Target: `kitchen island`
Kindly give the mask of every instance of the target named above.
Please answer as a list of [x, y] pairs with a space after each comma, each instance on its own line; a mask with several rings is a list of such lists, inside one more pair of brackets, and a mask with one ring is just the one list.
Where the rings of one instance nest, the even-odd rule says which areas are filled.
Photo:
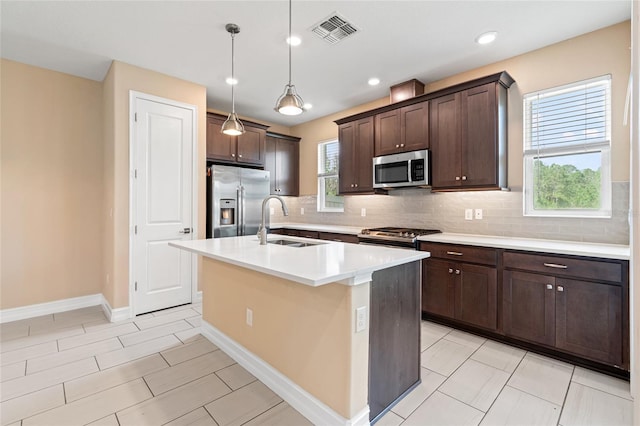
[[262, 381], [315, 424], [368, 424], [420, 382], [420, 261], [430, 255], [426, 252], [270, 235], [269, 241], [285, 239], [284, 243], [260, 245], [256, 236], [237, 237], [169, 243], [173, 246], [204, 256], [200, 286], [203, 292], [203, 318], [202, 333]]

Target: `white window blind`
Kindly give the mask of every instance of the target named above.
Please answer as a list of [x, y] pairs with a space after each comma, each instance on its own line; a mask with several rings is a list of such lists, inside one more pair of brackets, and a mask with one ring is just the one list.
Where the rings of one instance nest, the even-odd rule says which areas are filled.
[[334, 175], [338, 175], [339, 159], [339, 145], [337, 141], [336, 142], [324, 143], [320, 145], [319, 166], [319, 176]]
[[566, 148], [585, 147], [597, 144], [610, 144], [610, 134], [610, 76], [605, 76], [527, 95], [524, 99], [525, 115], [525, 153], [537, 152], [541, 150], [551, 151]]

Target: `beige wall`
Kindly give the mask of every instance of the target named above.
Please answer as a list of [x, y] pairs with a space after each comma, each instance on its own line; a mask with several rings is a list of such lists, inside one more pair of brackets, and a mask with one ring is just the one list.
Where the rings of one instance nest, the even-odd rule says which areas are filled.
[[[354, 333], [355, 307], [369, 306], [369, 285], [349, 286], [335, 283], [317, 287], [312, 287], [210, 259], [203, 259], [203, 319], [276, 369], [345, 418], [352, 418], [366, 406], [368, 394], [368, 332]], [[246, 326], [245, 316], [247, 307], [253, 310], [253, 327]]]
[[[106, 238], [104, 242], [105, 258], [104, 294], [112, 308], [130, 307], [129, 294], [129, 96], [131, 90], [153, 95], [197, 106], [198, 174], [198, 238], [205, 238], [205, 210], [206, 202], [205, 180], [206, 132], [206, 87], [120, 62], [114, 61], [105, 79], [104, 91], [105, 111], [104, 118], [106, 127], [104, 160], [106, 180], [104, 198], [104, 222]], [[107, 274], [109, 281], [107, 285]]]
[[[505, 70], [517, 81], [509, 90], [508, 172], [509, 186], [518, 191], [522, 186], [522, 95], [530, 92], [607, 74], [612, 74], [612, 165], [612, 181], [629, 181], [629, 129], [623, 125], [624, 108], [627, 85], [630, 68], [630, 21], [622, 23], [477, 69], [472, 70], [426, 85], [425, 91], [430, 92], [476, 78]], [[338, 129], [333, 120], [388, 104], [388, 96], [375, 102], [293, 127], [292, 133], [302, 138], [300, 190], [301, 195], [317, 194], [317, 142], [337, 138]]]
[[103, 177], [102, 168], [102, 90], [101, 83], [2, 59], [0, 97], [2, 114], [1, 143], [1, 258], [0, 309], [5, 309], [100, 293], [102, 280], [102, 262], [103, 238], [101, 221]]

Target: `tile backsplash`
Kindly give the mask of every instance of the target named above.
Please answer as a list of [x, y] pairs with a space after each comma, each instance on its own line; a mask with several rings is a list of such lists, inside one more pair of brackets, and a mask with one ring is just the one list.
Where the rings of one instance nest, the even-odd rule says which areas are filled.
[[[613, 213], [611, 218], [556, 218], [524, 217], [522, 211], [522, 191], [491, 191], [432, 193], [427, 189], [409, 189], [392, 191], [387, 195], [345, 196], [345, 211], [341, 213], [324, 213], [316, 211], [316, 196], [284, 197], [291, 215], [284, 218], [280, 208], [275, 208], [275, 214], [270, 218], [274, 222], [289, 222], [338, 225], [362, 227], [399, 226], [441, 230], [445, 232], [517, 237], [619, 244], [629, 244], [629, 182], [614, 182], [612, 190]], [[464, 220], [465, 209], [483, 209], [483, 219]], [[361, 216], [361, 208], [366, 208], [366, 217]], [[304, 215], [300, 214], [304, 207]]]

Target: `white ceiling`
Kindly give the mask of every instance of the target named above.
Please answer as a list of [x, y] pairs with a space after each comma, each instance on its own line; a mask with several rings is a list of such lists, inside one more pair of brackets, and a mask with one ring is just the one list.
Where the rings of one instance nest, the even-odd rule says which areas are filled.
[[[304, 100], [314, 105], [312, 109], [297, 117], [285, 117], [272, 110], [287, 81], [287, 61], [288, 1], [15, 1], [1, 0], [1, 57], [100, 81], [103, 79], [113, 59], [174, 76], [206, 86], [208, 107], [227, 111], [231, 110], [230, 87], [224, 82], [231, 69], [231, 40], [224, 27], [228, 23], [238, 24], [242, 30], [236, 37], [236, 110], [240, 115], [288, 126], [292, 126], [386, 96], [390, 86], [415, 77], [426, 83], [507, 58], [629, 19], [631, 15], [631, 0], [596, 0], [426, 1], [293, 1], [293, 33], [301, 36], [303, 43], [293, 49], [293, 81]], [[359, 33], [331, 46], [310, 32], [310, 28], [334, 12], [338, 12], [358, 28]], [[475, 37], [487, 30], [498, 31], [498, 39], [492, 45], [480, 46], [474, 42]], [[376, 87], [368, 86], [367, 81], [372, 76], [380, 78], [381, 84]]]

